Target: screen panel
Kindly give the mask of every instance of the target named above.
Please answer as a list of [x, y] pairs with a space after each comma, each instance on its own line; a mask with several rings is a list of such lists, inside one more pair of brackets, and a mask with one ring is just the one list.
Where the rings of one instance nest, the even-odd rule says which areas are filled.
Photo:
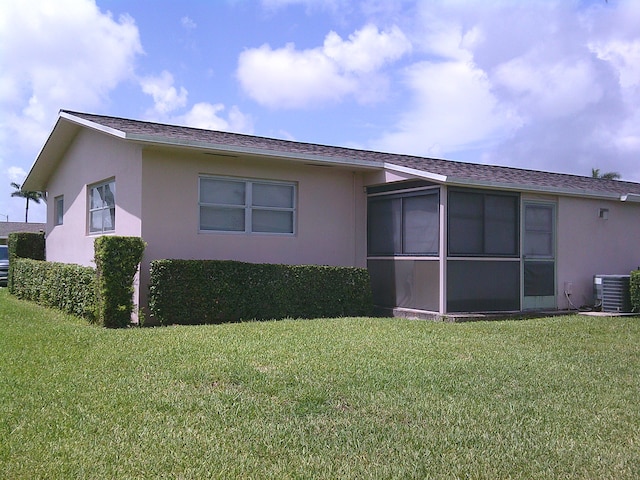
[[380, 306], [391, 308], [398, 307], [438, 312], [439, 308], [439, 262], [426, 260], [390, 260], [368, 260], [368, 269], [370, 273], [374, 304]]
[[551, 296], [555, 295], [555, 261], [524, 261], [524, 296]]
[[515, 311], [520, 309], [520, 261], [498, 261], [448, 260], [447, 265], [447, 312]]

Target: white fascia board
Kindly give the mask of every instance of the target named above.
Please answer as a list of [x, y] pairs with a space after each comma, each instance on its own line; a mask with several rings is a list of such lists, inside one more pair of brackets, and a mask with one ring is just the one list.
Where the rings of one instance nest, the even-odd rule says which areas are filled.
[[101, 124], [90, 121], [73, 115], [65, 112], [60, 112], [59, 117], [83, 126], [89, 128], [109, 134], [121, 138], [126, 138], [126, 133], [120, 130], [105, 126]]
[[620, 197], [620, 201], [625, 202], [640, 203], [640, 194], [635, 194], [627, 193], [629, 194], [621, 195]]
[[433, 173], [412, 168], [408, 167], [401, 166], [390, 163], [384, 163], [383, 165], [384, 169], [400, 173], [404, 173], [421, 178], [423, 178], [434, 181], [440, 183], [447, 183], [448, 177], [443, 175]]
[[210, 153], [231, 154], [238, 154], [253, 155], [265, 157], [279, 158], [292, 161], [314, 162], [327, 165], [333, 165], [364, 167], [380, 169], [384, 166], [381, 162], [357, 160], [345, 157], [341, 158], [325, 157], [325, 156], [283, 151], [265, 150], [257, 148], [220, 144], [214, 144], [190, 140], [176, 139], [166, 139], [144, 135], [130, 134], [125, 137], [128, 140], [149, 144], [163, 146], [176, 146], [194, 148], [205, 150]]

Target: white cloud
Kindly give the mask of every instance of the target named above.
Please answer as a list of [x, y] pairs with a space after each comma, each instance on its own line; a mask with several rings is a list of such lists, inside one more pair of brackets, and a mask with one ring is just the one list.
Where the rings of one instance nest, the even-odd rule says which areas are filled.
[[173, 111], [186, 105], [188, 94], [186, 89], [181, 86], [179, 90], [174, 87], [174, 79], [171, 73], [164, 71], [158, 76], [152, 76], [141, 78], [140, 83], [142, 90], [145, 94], [151, 95], [154, 101], [154, 105], [153, 110], [160, 115], [164, 115]]
[[[268, 45], [246, 50], [239, 55], [237, 77], [244, 91], [260, 104], [273, 108], [297, 108], [338, 102], [348, 95], [352, 95], [360, 101], [375, 101], [385, 94], [384, 90], [377, 90], [377, 95], [366, 85], [372, 74], [376, 74], [383, 66], [396, 60], [410, 50], [411, 45], [400, 29], [396, 27], [380, 33], [374, 25], [367, 25], [344, 40], [333, 31], [328, 34], [322, 47], [298, 51], [293, 44], [287, 44], [284, 48], [273, 49]], [[384, 86], [386, 82], [377, 80], [377, 87]], [[359, 94], [363, 88], [364, 94]]]
[[609, 41], [590, 44], [590, 48], [594, 51], [599, 58], [610, 63], [619, 72], [619, 80], [621, 88], [631, 88], [640, 85], [640, 39], [636, 39], [631, 41], [626, 41], [618, 39], [614, 39]]
[[206, 102], [195, 103], [186, 113], [177, 113], [187, 105], [188, 91], [183, 87], [175, 88], [173, 75], [169, 72], [164, 70], [160, 75], [140, 78], [141, 91], [153, 97], [154, 103], [153, 108], [147, 111], [146, 116], [148, 120], [179, 124], [191, 127], [206, 129], [249, 133], [253, 133], [253, 121], [251, 116], [243, 114], [237, 106], [232, 106], [227, 113], [226, 118], [222, 115], [226, 109], [225, 105], [221, 103], [214, 104]]
[[318, 50], [311, 50], [304, 52], [298, 52], [293, 44], [289, 44], [285, 47], [273, 51], [269, 45], [264, 45], [257, 49], [246, 50], [239, 56], [238, 78], [242, 87], [248, 95], [262, 105], [274, 108], [290, 108], [303, 107], [310, 104], [330, 101], [335, 102], [356, 88], [354, 80], [340, 75], [334, 63]]
[[542, 61], [533, 61], [526, 57], [520, 57], [511, 61], [498, 66], [493, 76], [495, 83], [504, 86], [513, 94], [520, 110], [539, 119], [551, 117], [561, 117], [574, 114], [583, 110], [591, 104], [597, 103], [603, 96], [603, 89], [598, 80], [596, 71], [588, 59], [577, 59], [572, 62], [566, 61], [546, 64]]
[[10, 166], [6, 172], [10, 182], [14, 182], [20, 184], [23, 182], [26, 177], [27, 173], [22, 167], [16, 166]]
[[101, 12], [91, 0], [36, 0], [27, 2], [0, 2], [0, 56], [4, 64], [0, 72], [0, 106], [4, 111], [18, 112], [0, 119], [0, 126], [9, 130], [15, 141], [20, 140], [28, 146], [33, 142], [32, 132], [46, 130], [60, 108], [95, 108], [105, 101], [109, 92], [122, 81], [132, 78], [134, 58], [142, 52], [137, 28], [132, 18], [123, 15], [116, 22], [110, 14]]
[[337, 33], [331, 32], [326, 36], [322, 51], [325, 56], [335, 61], [340, 70], [345, 72], [366, 73], [380, 69], [384, 64], [399, 58], [411, 49], [411, 44], [401, 30], [396, 25], [387, 31], [379, 32], [375, 26], [370, 24], [350, 35], [347, 41], [343, 40]]
[[522, 122], [512, 111], [500, 104], [491, 91], [491, 85], [485, 73], [470, 63], [451, 60], [446, 62], [424, 62], [416, 64], [407, 70], [406, 79], [413, 96], [412, 107], [403, 113], [400, 121], [392, 132], [387, 133], [373, 144], [373, 148], [391, 151], [434, 156], [441, 156], [482, 144], [484, 146], [509, 133]]
[[374, 148], [450, 158], [567, 172], [589, 174], [592, 167], [621, 172], [626, 179], [640, 180], [640, 60], [640, 9], [630, 0], [589, 4], [551, 0], [543, 2], [489, 2], [475, 5], [465, 2], [420, 2], [415, 18], [400, 23], [412, 40], [416, 62], [405, 70], [405, 89], [394, 88], [400, 98], [406, 98], [394, 124], [376, 140], [369, 142]]
[[230, 108], [226, 119], [219, 115], [226, 110], [224, 104], [213, 104], [202, 102], [194, 105], [187, 113], [173, 118], [172, 121], [183, 125], [197, 128], [226, 131], [230, 131], [240, 133], [253, 133], [253, 122], [250, 116], [243, 114], [236, 105]]
[[96, 106], [105, 98], [106, 93], [122, 81], [131, 77], [134, 57], [142, 52], [137, 28], [132, 18], [123, 15], [115, 22], [110, 14], [101, 13], [93, 1], [79, 0], [37, 0], [28, 2], [1, 2], [0, 49], [5, 66], [0, 76], [3, 89], [0, 93], [0, 101], [14, 105], [24, 103], [34, 96], [46, 106], [53, 105], [57, 107], [68, 103]]
[[192, 30], [198, 27], [194, 20], [187, 16], [185, 16], [181, 18], [181, 25], [187, 30]]

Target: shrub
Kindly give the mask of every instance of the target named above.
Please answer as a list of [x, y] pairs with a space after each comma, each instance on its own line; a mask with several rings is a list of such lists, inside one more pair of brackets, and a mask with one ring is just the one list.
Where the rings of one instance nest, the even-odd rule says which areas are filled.
[[16, 258], [24, 258], [36, 260], [45, 260], [45, 240], [44, 233], [15, 232], [9, 234], [8, 239], [9, 270], [7, 287], [8, 286], [9, 292], [13, 293], [13, 270], [12, 266]]
[[13, 293], [16, 297], [26, 300], [33, 301], [43, 306], [56, 308], [68, 313], [93, 321], [95, 317], [96, 296], [95, 291], [95, 272], [94, 268], [70, 264], [48, 262], [22, 258], [14, 258], [14, 272]]
[[371, 315], [372, 303], [369, 275], [366, 269], [360, 268], [318, 266], [297, 266], [266, 264], [255, 264], [232, 261], [204, 260], [158, 260], [151, 263], [151, 271], [149, 304], [151, 313], [162, 324], [186, 323], [191, 324], [231, 322], [242, 320], [280, 319], [289, 317], [306, 318]]
[[631, 272], [630, 281], [630, 290], [631, 304], [634, 312], [640, 312], [640, 269]]
[[125, 327], [130, 324], [133, 307], [133, 280], [136, 273], [146, 245], [140, 237], [107, 236], [97, 237], [94, 243], [95, 258], [96, 266], [97, 320], [101, 325], [112, 328]]

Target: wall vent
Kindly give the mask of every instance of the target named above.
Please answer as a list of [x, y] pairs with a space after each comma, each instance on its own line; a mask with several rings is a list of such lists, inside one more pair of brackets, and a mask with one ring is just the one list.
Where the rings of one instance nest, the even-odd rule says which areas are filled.
[[594, 275], [594, 290], [596, 305], [600, 305], [603, 312], [618, 313], [630, 313], [632, 309], [630, 297], [630, 275]]

